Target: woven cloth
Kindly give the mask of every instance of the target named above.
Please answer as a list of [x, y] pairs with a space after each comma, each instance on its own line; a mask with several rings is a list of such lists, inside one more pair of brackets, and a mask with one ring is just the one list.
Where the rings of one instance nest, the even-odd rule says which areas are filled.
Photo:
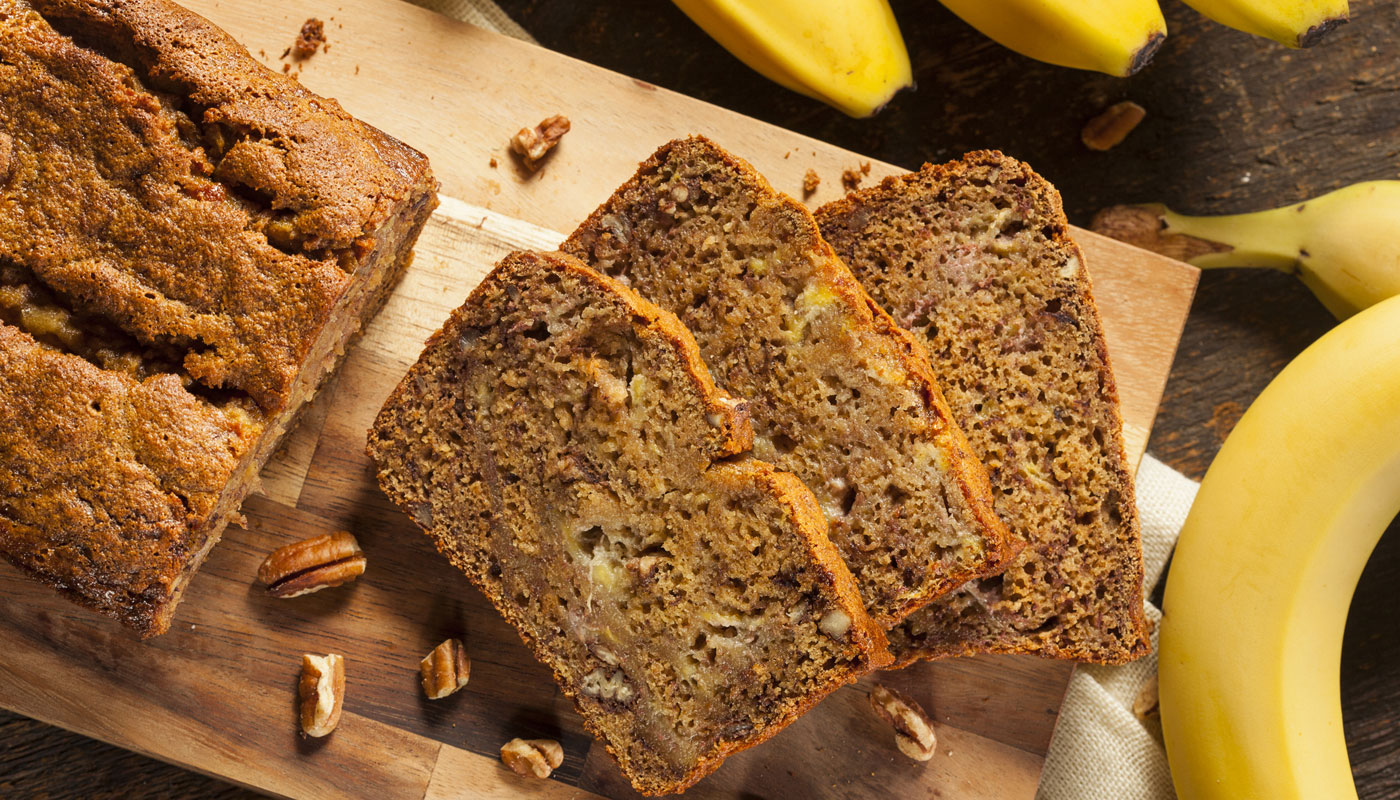
[[[1133, 712], [1134, 701], [1157, 672], [1154, 654], [1122, 667], [1082, 666], [1075, 671], [1063, 705], [1041, 779], [1037, 800], [1171, 800], [1175, 798], [1156, 716], [1140, 719]], [[1195, 495], [1197, 484], [1148, 455], [1141, 464], [1135, 481], [1141, 519], [1146, 586], [1156, 585]], [[416, 4], [466, 22], [534, 43], [534, 39], [490, 0], [410, 0]], [[1146, 610], [1152, 624], [1155, 653], [1160, 611], [1148, 603]]]
[[[1175, 797], [1161, 736], [1160, 722], [1155, 713], [1140, 719], [1134, 711], [1134, 702], [1156, 675], [1157, 624], [1161, 618], [1160, 610], [1148, 603], [1145, 609], [1152, 625], [1154, 654], [1119, 667], [1081, 666], [1075, 671], [1064, 702], [1042, 774], [1037, 800], [1171, 800]], [[1148, 455], [1144, 457], [1137, 473], [1136, 492], [1140, 514], [1146, 587], [1152, 587], [1158, 581], [1197, 491], [1198, 484]]]

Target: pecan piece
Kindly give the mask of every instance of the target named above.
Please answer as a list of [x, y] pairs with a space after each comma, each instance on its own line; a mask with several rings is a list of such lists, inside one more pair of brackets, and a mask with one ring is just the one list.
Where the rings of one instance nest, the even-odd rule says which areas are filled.
[[300, 723], [303, 734], [310, 737], [324, 737], [334, 730], [341, 718], [345, 685], [344, 658], [337, 654], [322, 655], [304, 654], [299, 686], [300, 708]]
[[353, 580], [365, 571], [366, 559], [353, 535], [342, 531], [314, 537], [279, 548], [267, 557], [258, 570], [258, 581], [267, 586], [268, 594], [280, 598], [291, 598], [339, 585]]
[[916, 701], [900, 692], [877, 684], [871, 691], [870, 702], [878, 715], [895, 729], [895, 742], [901, 753], [914, 760], [926, 761], [932, 758], [936, 745], [936, 736], [928, 716]]
[[533, 128], [522, 128], [510, 141], [510, 149], [521, 157], [526, 166], [532, 171], [538, 169], [539, 163], [560, 141], [571, 128], [571, 124], [568, 118], [562, 115], [554, 115], [544, 120]]
[[1123, 101], [1110, 106], [1087, 123], [1081, 133], [1081, 139], [1085, 146], [1095, 151], [1106, 151], [1120, 144], [1126, 137], [1145, 117], [1146, 113], [1143, 107], [1131, 101]]
[[500, 751], [500, 758], [505, 765], [518, 774], [525, 777], [548, 778], [552, 771], [560, 766], [563, 760], [563, 752], [560, 744], [553, 740], [527, 740], [516, 738], [503, 745]]
[[428, 699], [442, 699], [454, 693], [468, 683], [470, 672], [470, 659], [460, 639], [453, 638], [444, 641], [420, 661], [421, 684]]

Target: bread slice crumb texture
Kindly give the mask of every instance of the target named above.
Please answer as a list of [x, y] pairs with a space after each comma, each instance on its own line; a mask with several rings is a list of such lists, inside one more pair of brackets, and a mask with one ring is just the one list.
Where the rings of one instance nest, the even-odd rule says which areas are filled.
[[757, 456], [799, 476], [815, 494], [830, 523], [830, 536], [856, 577], [870, 614], [886, 627], [970, 578], [1000, 571], [1017, 545], [993, 511], [987, 477], [946, 409], [921, 347], [869, 298], [820, 237], [814, 220], [801, 204], [777, 192], [747, 164], [700, 136], [663, 145], [562, 247], [676, 315], [693, 332], [703, 357], [718, 383], [750, 403]]
[[892, 178], [819, 209], [817, 216], [826, 238], [883, 306], [925, 343], [952, 411], [987, 467], [997, 497], [996, 510], [1029, 545], [1002, 575], [975, 581], [912, 616], [890, 634], [900, 662], [981, 652], [1028, 653], [1102, 663], [1120, 663], [1145, 654], [1150, 648], [1142, 604], [1142, 559], [1132, 475], [1125, 458], [1115, 384], [1082, 253], [1070, 238], [1057, 190], [1023, 163], [994, 152], [978, 152], [951, 163]]
[[517, 253], [507, 257], [439, 331], [381, 411], [368, 442], [381, 485], [486, 595], [555, 676], [638, 790], [647, 793], [677, 792], [715, 769], [725, 756], [768, 738], [830, 691], [889, 661], [883, 632], [863, 610], [853, 579], [825, 535], [820, 509], [800, 481], [744, 454], [753, 439], [742, 405], [714, 387], [688, 334], [673, 317], [566, 255]]

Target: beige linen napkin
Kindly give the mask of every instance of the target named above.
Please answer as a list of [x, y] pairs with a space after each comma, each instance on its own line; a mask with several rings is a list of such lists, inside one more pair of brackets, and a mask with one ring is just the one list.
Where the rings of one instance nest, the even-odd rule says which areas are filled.
[[[1174, 795], [1156, 716], [1141, 721], [1133, 712], [1133, 704], [1146, 682], [1156, 674], [1155, 654], [1123, 667], [1079, 667], [1072, 678], [1042, 774], [1037, 800], [1171, 800]], [[1197, 490], [1197, 484], [1148, 455], [1144, 457], [1135, 482], [1141, 518], [1146, 586], [1155, 586]], [[527, 41], [536, 41], [490, 0], [410, 0], [416, 4], [472, 24]], [[1160, 611], [1148, 603], [1146, 610], [1153, 624], [1154, 651]]]

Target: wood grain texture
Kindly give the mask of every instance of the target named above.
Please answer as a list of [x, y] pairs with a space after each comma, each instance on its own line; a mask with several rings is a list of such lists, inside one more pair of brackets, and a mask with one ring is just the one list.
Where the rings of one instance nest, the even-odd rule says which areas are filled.
[[[628, 796], [612, 763], [582, 730], [577, 716], [506, 625], [375, 489], [362, 447], [369, 421], [431, 332], [500, 256], [515, 247], [548, 247], [598, 203], [662, 140], [691, 131], [705, 132], [755, 162], [780, 188], [795, 189], [808, 164], [849, 165], [859, 156], [392, 2], [344, 2], [327, 22], [333, 48], [308, 62], [301, 78], [314, 89], [340, 97], [349, 110], [428, 151], [447, 193], [467, 196], [477, 207], [447, 200], [421, 241], [414, 267], [264, 477], [264, 493], [245, 504], [249, 526], [231, 530], [193, 583], [170, 634], [146, 645], [54, 598], [35, 594], [10, 568], [0, 569], [0, 629], [17, 644], [0, 652], [0, 706], [272, 794], [300, 796], [448, 797], [465, 791], [567, 798], [591, 792]], [[1001, 656], [928, 664], [885, 677], [926, 704], [940, 724], [940, 758], [920, 766], [899, 757], [865, 705], [869, 682], [839, 693], [766, 746], [740, 755], [693, 793], [706, 796], [880, 795], [967, 797], [1031, 797], [1070, 671], [1067, 664]], [[1122, 391], [1134, 457], [1142, 451], [1195, 281], [1194, 270], [1085, 234], [1084, 241]], [[271, 600], [250, 582], [262, 555], [283, 543], [337, 528], [354, 530], [370, 558], [367, 575], [350, 586], [290, 601]], [[345, 654], [348, 692], [342, 728], [322, 743], [308, 744], [296, 738], [292, 696], [301, 651]], [[268, 8], [223, 0], [197, 0], [188, 4], [228, 28], [255, 52], [279, 53], [284, 34], [321, 9], [308, 0]], [[475, 664], [468, 688], [437, 704], [419, 698], [416, 661], [438, 640], [463, 634]], [[561, 109], [574, 118], [575, 130], [536, 177], [517, 169], [502, 147], [515, 128]], [[565, 746], [566, 762], [548, 783], [519, 782], [495, 761], [499, 745], [513, 736], [557, 738]], [[404, 104], [405, 84], [427, 100]], [[874, 175], [896, 170], [876, 162]]]

